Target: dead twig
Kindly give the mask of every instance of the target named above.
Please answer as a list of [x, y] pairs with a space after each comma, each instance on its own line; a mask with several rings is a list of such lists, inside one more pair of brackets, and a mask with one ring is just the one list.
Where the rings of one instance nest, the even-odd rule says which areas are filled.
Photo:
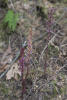
[[55, 34], [48, 43], [47, 45], [46, 43], [46, 45], [41, 53], [39, 60], [39, 64], [41, 60], [42, 58], [43, 60], [43, 56], [44, 52], [47, 48], [49, 44], [53, 43], [54, 40], [57, 35], [58, 34]]

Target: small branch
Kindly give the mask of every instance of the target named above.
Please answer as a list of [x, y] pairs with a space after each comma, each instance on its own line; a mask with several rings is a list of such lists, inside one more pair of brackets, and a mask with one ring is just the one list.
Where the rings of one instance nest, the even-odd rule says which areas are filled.
[[46, 49], [47, 49], [48, 45], [52, 43], [57, 35], [58, 34], [55, 34], [48, 43], [44, 48], [42, 52], [41, 53], [39, 60], [39, 64], [40, 62], [40, 60], [43, 59], [43, 54]]

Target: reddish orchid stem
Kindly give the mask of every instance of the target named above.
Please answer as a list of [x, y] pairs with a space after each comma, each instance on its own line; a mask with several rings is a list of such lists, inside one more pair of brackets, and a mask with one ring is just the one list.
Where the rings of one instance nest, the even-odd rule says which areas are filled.
[[[24, 48], [21, 48], [20, 53], [20, 59], [19, 59], [21, 71], [22, 77], [22, 98], [24, 93], [25, 93], [25, 82], [27, 77], [29, 73], [29, 69], [30, 61], [30, 57], [32, 49], [32, 29], [30, 29], [30, 33], [28, 39], [28, 44], [27, 51], [27, 55], [25, 59], [24, 58]], [[22, 76], [24, 76], [23, 72], [24, 74], [24, 63], [26, 63], [27, 71], [25, 78]]]
[[[52, 7], [53, 8], [49, 8], [48, 15], [48, 21], [46, 23], [46, 29], [48, 33], [48, 35], [47, 42], [50, 38], [50, 34], [51, 36], [50, 32], [51, 34], [51, 26], [53, 25], [54, 21], [54, 16], [53, 16], [55, 12], [56, 9]], [[44, 67], [44, 72], [46, 72], [47, 62], [47, 53], [46, 54]], [[46, 52], [48, 51], [48, 47], [47, 46]]]
[[20, 53], [20, 59], [19, 60], [21, 72], [22, 80], [22, 96], [23, 98], [23, 94], [25, 93], [25, 79], [23, 78], [24, 68], [24, 48], [21, 48]]

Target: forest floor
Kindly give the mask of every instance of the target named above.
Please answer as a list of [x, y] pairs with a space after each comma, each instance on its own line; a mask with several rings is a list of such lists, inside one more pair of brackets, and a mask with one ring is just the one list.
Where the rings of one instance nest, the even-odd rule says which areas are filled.
[[[60, 0], [55, 0], [56, 2], [48, 2], [51, 1], [55, 1], [53, 0], [26, 0], [28, 1], [24, 0], [10, 0], [8, 1], [13, 1], [8, 3], [8, 8], [11, 9], [12, 9], [20, 15], [19, 21], [16, 30], [13, 32], [9, 33], [11, 32], [7, 29], [4, 29], [2, 23], [3, 23], [3, 19], [7, 11], [7, 7], [6, 9], [2, 7], [1, 3], [0, 6], [0, 63], [0, 100], [67, 100], [67, 1], [61, 0], [62, 2], [58, 2]], [[32, 52], [31, 63], [29, 66], [29, 73], [27, 78], [25, 81], [25, 92], [22, 98], [22, 77], [20, 77], [20, 72], [18, 62], [19, 64], [19, 57], [15, 60], [18, 54], [17, 52], [21, 49], [21, 45], [25, 43], [23, 42], [26, 41], [29, 34], [32, 27], [32, 48], [33, 46]], [[50, 33], [46, 32], [48, 31], [46, 27], [46, 16], [49, 8], [52, 8], [50, 7], [55, 7], [56, 9], [54, 17], [55, 21], [54, 22], [51, 26], [51, 31]], [[24, 78], [26, 74], [26, 68], [24, 71]]]

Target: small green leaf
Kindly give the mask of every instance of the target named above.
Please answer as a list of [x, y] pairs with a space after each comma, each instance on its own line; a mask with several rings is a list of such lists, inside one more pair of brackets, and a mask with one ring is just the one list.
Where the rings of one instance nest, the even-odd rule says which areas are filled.
[[4, 19], [4, 23], [7, 23], [9, 28], [13, 31], [17, 28], [16, 27], [18, 19], [18, 14], [16, 14], [11, 10], [9, 10], [6, 15]]

